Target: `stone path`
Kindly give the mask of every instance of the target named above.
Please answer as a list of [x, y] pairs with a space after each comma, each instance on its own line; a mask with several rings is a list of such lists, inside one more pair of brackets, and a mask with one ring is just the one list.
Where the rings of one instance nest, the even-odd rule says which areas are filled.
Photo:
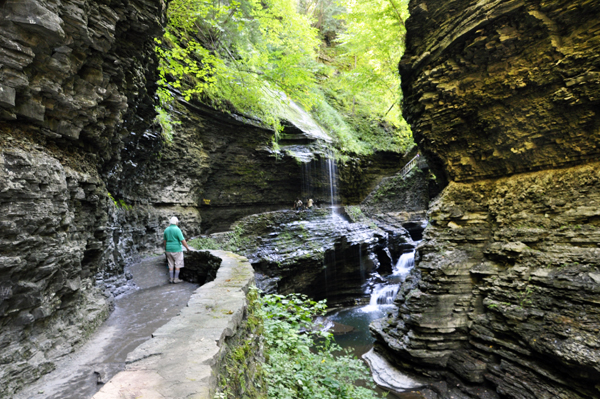
[[253, 268], [246, 258], [225, 251], [209, 251], [214, 255], [222, 258], [223, 262], [214, 281], [201, 286], [191, 297], [187, 307], [181, 310], [180, 314], [154, 332], [151, 340], [146, 341], [127, 356], [126, 369], [114, 376], [92, 399], [138, 398], [153, 399], [211, 399], [216, 386], [216, 375], [219, 365], [220, 349], [225, 339], [235, 333], [245, 314], [247, 290], [254, 280]]
[[198, 286], [189, 282], [175, 285], [168, 284], [168, 275], [164, 255], [147, 259], [126, 269], [132, 274], [138, 290], [120, 297], [116, 300], [115, 309], [106, 321], [79, 350], [57, 362], [56, 370], [44, 376], [34, 384], [27, 387], [14, 397], [14, 399], [81, 399], [90, 398], [99, 390], [103, 383], [124, 368], [127, 354], [151, 337], [152, 332], [178, 314]]

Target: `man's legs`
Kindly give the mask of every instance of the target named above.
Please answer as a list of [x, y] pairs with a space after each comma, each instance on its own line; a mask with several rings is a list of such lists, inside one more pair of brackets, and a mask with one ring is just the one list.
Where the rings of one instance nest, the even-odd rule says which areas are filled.
[[169, 270], [169, 282], [172, 283], [173, 283], [174, 280], [173, 269], [175, 265], [175, 262], [174, 253], [168, 252], [166, 252], [167, 261]]
[[180, 269], [184, 267], [184, 263], [183, 265], [184, 259], [183, 252], [179, 252], [174, 258], [175, 258], [175, 276], [173, 280], [171, 281], [174, 283], [179, 283], [183, 282], [179, 278]]

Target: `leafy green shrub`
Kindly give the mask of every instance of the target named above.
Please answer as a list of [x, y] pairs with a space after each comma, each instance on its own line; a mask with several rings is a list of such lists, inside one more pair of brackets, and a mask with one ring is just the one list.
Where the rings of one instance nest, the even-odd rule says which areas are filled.
[[123, 199], [118, 199], [120, 200], [115, 199], [109, 191], [107, 194], [109, 198], [113, 203], [116, 208], [120, 208], [128, 211], [133, 209], [133, 206], [126, 203]]
[[155, 109], [157, 113], [154, 122], [161, 126], [161, 130], [162, 136], [165, 143], [170, 144], [173, 142], [174, 125], [181, 124], [181, 121], [173, 121], [170, 113], [168, 113], [164, 108], [156, 106]]
[[252, 236], [247, 235], [243, 227], [239, 225], [235, 225], [232, 231], [228, 232], [228, 233], [224, 240], [220, 241], [215, 240], [213, 237], [200, 237], [190, 240], [189, 244], [196, 249], [205, 250], [221, 250], [235, 252], [241, 251], [249, 247], [252, 243]]
[[[343, 349], [333, 341], [332, 334], [320, 330], [313, 320], [314, 315], [324, 315], [326, 308], [325, 300], [317, 302], [307, 299], [305, 295], [293, 294], [287, 296], [277, 295], [265, 295], [262, 299], [262, 315], [264, 323], [265, 352], [267, 359], [264, 369], [268, 386], [268, 397], [276, 399], [368, 399], [380, 397], [373, 391], [374, 385], [370, 380], [370, 376], [367, 368], [362, 361], [351, 355], [335, 355]], [[365, 380], [367, 387], [356, 386], [356, 381]]]

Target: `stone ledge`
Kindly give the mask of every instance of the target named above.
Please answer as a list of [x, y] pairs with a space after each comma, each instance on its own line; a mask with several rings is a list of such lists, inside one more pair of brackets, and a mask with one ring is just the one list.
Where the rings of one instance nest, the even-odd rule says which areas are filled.
[[180, 314], [153, 333], [152, 338], [139, 346], [127, 356], [127, 364], [126, 369], [115, 375], [92, 399], [107, 399], [136, 397], [169, 399], [184, 398], [205, 399], [211, 398], [215, 394], [220, 364], [225, 355], [223, 351], [225, 340], [235, 334], [246, 316], [247, 300], [246, 295], [250, 286], [254, 281], [254, 275], [252, 267], [245, 257], [222, 251], [209, 251], [214, 255], [223, 259], [215, 280], [202, 286], [195, 291], [187, 305]]

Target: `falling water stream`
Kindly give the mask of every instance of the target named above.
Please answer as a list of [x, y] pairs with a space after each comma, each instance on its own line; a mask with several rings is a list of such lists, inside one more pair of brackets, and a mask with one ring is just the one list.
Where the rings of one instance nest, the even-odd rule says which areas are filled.
[[300, 196], [305, 206], [308, 199], [313, 199], [318, 207], [331, 207], [332, 211], [332, 215], [336, 215], [337, 191], [337, 187], [338, 175], [336, 162], [331, 153], [321, 157], [317, 160], [313, 159], [302, 163], [301, 172], [301, 189]]
[[[353, 354], [359, 358], [373, 347], [374, 340], [369, 330], [369, 325], [372, 321], [384, 317], [394, 306], [393, 301], [401, 285], [414, 265], [415, 250], [402, 254], [393, 268], [393, 272], [388, 276], [383, 277], [383, 282], [375, 284], [372, 290], [369, 304], [367, 305], [336, 310], [328, 315], [325, 322], [336, 332], [335, 341], [343, 348], [350, 349]], [[407, 399], [419, 397], [412, 393], [400, 394], [389, 393], [387, 399], [397, 398]], [[388, 392], [379, 388], [378, 392]]]

